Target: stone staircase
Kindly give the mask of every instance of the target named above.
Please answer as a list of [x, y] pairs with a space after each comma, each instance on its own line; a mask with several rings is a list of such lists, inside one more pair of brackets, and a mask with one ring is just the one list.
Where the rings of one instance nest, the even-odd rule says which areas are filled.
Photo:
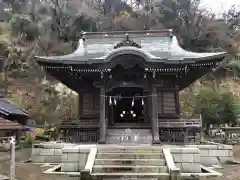
[[150, 129], [109, 129], [108, 128], [107, 133], [106, 143], [111, 144], [132, 144], [152, 144], [152, 134]]
[[132, 146], [127, 147], [116, 147], [105, 149], [98, 149], [98, 153], [97, 153], [92, 171], [92, 179], [97, 180], [139, 180], [155, 180], [159, 179], [164, 180], [169, 180], [169, 175], [168, 170], [162, 150], [162, 148], [158, 147], [148, 147]]

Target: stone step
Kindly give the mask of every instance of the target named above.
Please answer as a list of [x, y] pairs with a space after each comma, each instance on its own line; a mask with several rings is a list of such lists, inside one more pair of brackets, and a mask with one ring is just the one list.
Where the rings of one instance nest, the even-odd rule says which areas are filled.
[[149, 129], [108, 129], [107, 132], [117, 132], [132, 133], [151, 133], [151, 130]]
[[145, 166], [127, 165], [94, 165], [93, 168], [93, 173], [115, 173], [119, 172], [126, 173], [144, 173], [144, 172], [148, 173], [152, 172], [153, 173], [166, 173], [168, 172], [168, 168], [165, 166]]
[[122, 153], [128, 152], [137, 153], [135, 152], [142, 153], [162, 153], [162, 148], [154, 148], [138, 147], [131, 147], [127, 148], [113, 148], [103, 149], [99, 149], [98, 152], [105, 153], [111, 152]]
[[107, 132], [107, 135], [112, 136], [135, 136], [133, 135], [146, 136], [150, 135], [152, 134], [147, 132], [141, 133], [134, 133], [128, 134], [124, 132]]
[[147, 140], [143, 139], [145, 140], [140, 139], [136, 141], [134, 140], [127, 140], [121, 141], [120, 139], [110, 138], [111, 139], [107, 139], [106, 142], [108, 144], [120, 144], [129, 145], [140, 144], [144, 144], [148, 145], [152, 144], [152, 140]]
[[148, 178], [142, 177], [144, 178], [138, 177], [140, 178], [136, 177], [138, 178], [130, 178], [124, 177], [114, 178], [114, 179], [111, 177], [106, 177], [101, 180], [160, 180], [157, 178]]
[[147, 129], [130, 129], [130, 131], [125, 129], [108, 129], [107, 131], [107, 135], [106, 142], [109, 144], [146, 144], [152, 144], [152, 135], [151, 130]]
[[111, 152], [105, 153], [99, 152], [98, 154], [97, 152], [97, 157], [95, 158], [100, 159], [163, 159], [164, 157], [162, 153], [153, 153], [137, 152], [133, 153], [129, 152], [125, 153], [124, 151], [124, 153], [120, 152]]
[[92, 180], [129, 180], [127, 179], [134, 180], [155, 180], [156, 178], [160, 180], [169, 180], [170, 175], [168, 174], [170, 173], [92, 173], [91, 176], [92, 176]]
[[166, 161], [163, 159], [95, 159], [95, 165], [114, 165], [112, 164], [117, 165], [149, 165], [158, 166], [162, 166], [166, 165]]

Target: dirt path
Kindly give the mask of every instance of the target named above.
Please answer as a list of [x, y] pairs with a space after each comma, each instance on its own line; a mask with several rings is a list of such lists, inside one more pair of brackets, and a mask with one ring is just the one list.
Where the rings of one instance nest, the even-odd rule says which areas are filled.
[[[80, 178], [75, 178], [62, 175], [47, 175], [42, 173], [45, 169], [40, 167], [40, 165], [36, 165], [24, 163], [21, 162], [27, 160], [28, 160], [30, 156], [31, 150], [29, 149], [22, 149], [17, 151], [16, 152], [16, 179], [21, 180], [77, 180]], [[9, 159], [8, 161], [9, 153], [7, 152], [0, 152], [0, 157], [3, 158], [4, 156], [5, 161], [1, 161], [0, 159], [0, 170], [1, 174], [8, 176], [9, 174]]]

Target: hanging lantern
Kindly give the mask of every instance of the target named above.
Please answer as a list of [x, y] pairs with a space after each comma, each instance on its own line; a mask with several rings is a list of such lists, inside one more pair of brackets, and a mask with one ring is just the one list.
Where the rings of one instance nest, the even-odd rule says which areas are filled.
[[142, 97], [142, 106], [144, 106], [144, 101]]
[[118, 104], [117, 103], [115, 96], [114, 99], [114, 105]]
[[133, 108], [134, 104], [134, 98], [133, 98], [132, 102], [131, 106], [132, 105]]
[[112, 100], [110, 95], [109, 100], [109, 105], [112, 105]]

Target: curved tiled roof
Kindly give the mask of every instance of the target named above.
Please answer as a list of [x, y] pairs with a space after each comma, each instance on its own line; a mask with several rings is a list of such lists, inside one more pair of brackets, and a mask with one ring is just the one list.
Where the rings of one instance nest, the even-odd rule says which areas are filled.
[[206, 60], [216, 58], [221, 58], [226, 56], [226, 52], [212, 53], [199, 53], [187, 51], [180, 47], [176, 37], [167, 35], [160, 35], [154, 31], [144, 31], [141, 33], [135, 34], [131, 32], [132, 35], [128, 35], [130, 39], [141, 46], [141, 48], [130, 46], [124, 46], [114, 49], [115, 46], [122, 41], [123, 41], [126, 35], [123, 32], [119, 33], [122, 36], [114, 36], [108, 37], [107, 33], [103, 36], [98, 35], [91, 36], [91, 33], [87, 33], [86, 38], [80, 39], [78, 47], [73, 53], [67, 55], [59, 56], [41, 57], [37, 56], [35, 60], [39, 61], [63, 63], [69, 64], [67, 63], [85, 64], [102, 63], [110, 61], [115, 54], [136, 54], [144, 57], [145, 60], [151, 62], [177, 63], [182, 63], [195, 62], [201, 60]]
[[12, 114], [17, 115], [19, 115], [28, 116], [27, 112], [26, 112], [23, 110], [19, 108], [11, 103], [6, 99], [4, 98], [0, 98], [0, 114], [6, 115], [7, 116]]

